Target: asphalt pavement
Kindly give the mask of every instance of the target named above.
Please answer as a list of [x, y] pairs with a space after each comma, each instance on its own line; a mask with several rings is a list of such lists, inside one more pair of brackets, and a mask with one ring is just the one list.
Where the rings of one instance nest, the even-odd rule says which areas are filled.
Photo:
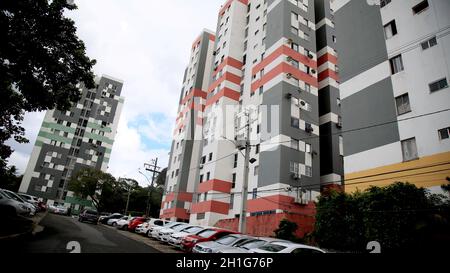
[[144, 243], [129, 238], [120, 233], [116, 230], [100, 225], [96, 225], [88, 223], [81, 223], [75, 218], [51, 214], [48, 214], [39, 224], [44, 227], [43, 231], [33, 236], [7, 242], [0, 242], [0, 250], [1, 252], [32, 253], [69, 253], [73, 252], [90, 253], [158, 253], [159, 251], [152, 247]]

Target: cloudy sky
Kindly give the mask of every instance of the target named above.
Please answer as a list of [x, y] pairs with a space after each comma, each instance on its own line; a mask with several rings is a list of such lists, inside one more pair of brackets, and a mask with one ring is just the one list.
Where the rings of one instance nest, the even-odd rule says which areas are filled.
[[[105, 74], [122, 79], [125, 83], [122, 93], [125, 98], [125, 104], [114, 145], [109, 168], [109, 172], [118, 177], [123, 176], [137, 179], [143, 186], [147, 180], [137, 171], [145, 163], [158, 156], [163, 167], [167, 165], [172, 133], [176, 115], [179, 93], [181, 89], [184, 70], [188, 63], [191, 45], [204, 28], [215, 30], [218, 12], [225, 0], [166, 0], [162, 1], [148, 0], [75, 0], [79, 10], [67, 12], [67, 16], [73, 18], [78, 29], [78, 35], [86, 44], [88, 56], [97, 60], [94, 70], [97, 75]], [[23, 124], [30, 142], [29, 144], [20, 144], [12, 143], [15, 152], [10, 159], [10, 164], [16, 165], [22, 174], [25, 169], [45, 113], [28, 113]]]

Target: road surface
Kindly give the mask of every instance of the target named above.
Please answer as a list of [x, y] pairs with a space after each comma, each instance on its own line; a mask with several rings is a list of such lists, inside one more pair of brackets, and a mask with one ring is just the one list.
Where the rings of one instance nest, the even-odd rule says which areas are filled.
[[[23, 253], [69, 253], [73, 251], [77, 252], [78, 250], [82, 253], [158, 253], [159, 251], [141, 242], [126, 237], [115, 230], [101, 225], [95, 225], [87, 223], [81, 223], [76, 219], [69, 217], [49, 214], [41, 221], [40, 225], [44, 227], [44, 230], [33, 237], [23, 239], [19, 241], [15, 241], [8, 243], [1, 243], [0, 247], [0, 251], [11, 251]], [[75, 246], [68, 248], [68, 244]]]

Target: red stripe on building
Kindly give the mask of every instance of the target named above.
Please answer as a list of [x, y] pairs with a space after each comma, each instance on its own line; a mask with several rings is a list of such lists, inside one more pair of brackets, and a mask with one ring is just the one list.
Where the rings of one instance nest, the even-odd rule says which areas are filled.
[[236, 101], [239, 101], [240, 97], [240, 93], [231, 89], [225, 87], [215, 95], [207, 100], [206, 105], [206, 107], [210, 107], [209, 106], [215, 103], [223, 97], [226, 97]]
[[290, 57], [295, 60], [312, 68], [317, 69], [317, 62], [298, 52], [285, 45], [282, 45], [272, 53], [264, 59], [252, 69], [252, 75], [254, 75], [260, 71], [282, 55], [285, 55]]
[[173, 201], [175, 198], [175, 193], [171, 192], [172, 193], [168, 193], [165, 198], [163, 202], [163, 203], [167, 203]]
[[216, 37], [214, 36], [216, 35], [210, 34], [209, 39], [213, 42], [215, 42]]
[[226, 193], [230, 193], [232, 188], [232, 184], [231, 182], [215, 179], [214, 179], [199, 184], [198, 191], [199, 193], [203, 193], [211, 191], [214, 191]]
[[307, 205], [301, 205], [293, 202], [296, 200], [292, 197], [283, 195], [274, 195], [266, 197], [250, 200], [248, 202], [247, 212], [251, 213], [277, 210], [282, 210], [287, 212], [296, 213], [301, 213], [305, 214], [314, 215], [315, 213], [315, 207], [313, 201]]
[[218, 85], [225, 81], [228, 81], [238, 85], [240, 85], [242, 79], [241, 78], [241, 77], [229, 72], [225, 72], [225, 74], [214, 82], [209, 88], [209, 93], [216, 89]]
[[284, 73], [288, 73], [292, 74], [292, 76], [301, 81], [303, 81], [311, 85], [311, 86], [318, 87], [318, 83], [316, 78], [304, 72], [299, 70], [292, 66], [286, 63], [281, 63], [273, 69], [267, 73], [260, 79], [254, 82], [251, 87], [251, 91], [254, 92], [259, 89], [259, 88], [273, 79], [279, 75]]
[[337, 57], [327, 52], [328, 53], [326, 53], [320, 57], [319, 57], [317, 62], [318, 66], [319, 66], [327, 62], [330, 62], [336, 65], [338, 62], [338, 61]]
[[[234, 0], [228, 0], [220, 10], [219, 12], [220, 16], [224, 16], [223, 15], [225, 12], [231, 5]], [[237, 0], [240, 2], [244, 4], [244, 5], [248, 5], [248, 1], [250, 0]]]
[[231, 57], [226, 57], [223, 62], [218, 65], [217, 69], [216, 69], [213, 73], [214, 78], [225, 66], [230, 66], [238, 69], [241, 70], [243, 66], [243, 63], [240, 61]]
[[162, 219], [169, 218], [177, 218], [187, 220], [189, 220], [190, 215], [185, 208], [172, 208], [170, 209], [163, 210], [160, 214], [160, 218]]
[[191, 211], [192, 214], [211, 212], [228, 215], [230, 205], [227, 203], [211, 200], [209, 201], [208, 201], [192, 204]]
[[198, 97], [201, 98], [206, 99], [208, 93], [200, 89], [192, 89], [183, 99], [180, 104], [184, 104], [185, 103], [190, 99], [194, 97]]
[[193, 194], [194, 193], [183, 192], [181, 192], [177, 194], [177, 200], [187, 202], [192, 202]]
[[320, 82], [326, 79], [327, 78], [331, 78], [339, 82], [339, 77], [336, 72], [330, 69], [327, 69], [319, 73], [318, 80]]

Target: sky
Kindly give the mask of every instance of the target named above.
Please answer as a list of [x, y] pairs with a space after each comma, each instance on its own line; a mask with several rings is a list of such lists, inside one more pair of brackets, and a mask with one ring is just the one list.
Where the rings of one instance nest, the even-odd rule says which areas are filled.
[[[98, 75], [106, 74], [124, 81], [122, 96], [126, 97], [111, 157], [108, 172], [117, 177], [135, 178], [142, 186], [149, 185], [146, 177], [138, 172], [139, 168], [143, 169], [143, 164], [158, 156], [160, 167], [166, 167], [169, 156], [172, 134], [175, 122], [178, 103], [185, 68], [188, 64], [191, 46], [204, 28], [215, 30], [218, 12], [225, 0], [167, 0], [161, 1], [149, 0], [75, 0], [78, 10], [66, 12], [66, 15], [75, 21], [78, 37], [84, 41], [89, 57], [98, 61], [93, 71]], [[26, 136], [31, 142], [27, 144], [19, 144], [12, 141], [9, 142], [15, 151], [8, 162], [18, 167], [20, 173], [24, 173], [45, 113], [39, 113], [27, 113], [22, 125], [26, 130]], [[143, 173], [150, 179], [151, 173]]]

